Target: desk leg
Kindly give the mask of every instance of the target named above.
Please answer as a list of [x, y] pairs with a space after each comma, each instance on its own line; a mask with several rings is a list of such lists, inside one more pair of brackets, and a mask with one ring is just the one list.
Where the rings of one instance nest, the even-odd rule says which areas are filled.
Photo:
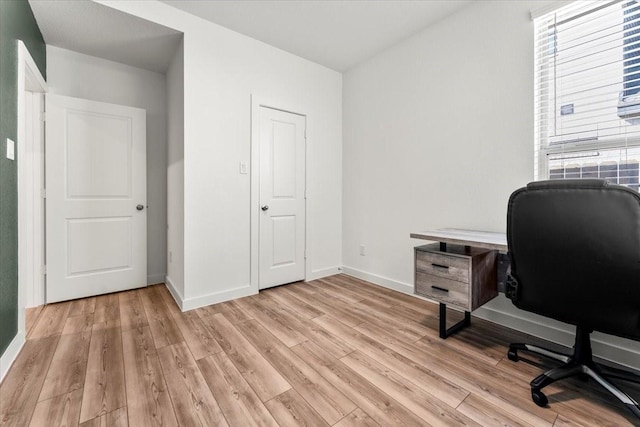
[[465, 310], [464, 318], [460, 321], [454, 325], [447, 329], [446, 322], [446, 304], [440, 302], [439, 307], [439, 334], [440, 338], [445, 339], [450, 336], [467, 327], [471, 324], [470, 312]]

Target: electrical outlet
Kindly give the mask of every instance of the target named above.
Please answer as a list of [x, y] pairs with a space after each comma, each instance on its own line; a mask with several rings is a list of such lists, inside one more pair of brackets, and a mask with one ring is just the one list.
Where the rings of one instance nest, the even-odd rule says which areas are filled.
[[366, 254], [365, 249], [365, 245], [360, 245], [360, 254], [361, 256], [365, 256]]

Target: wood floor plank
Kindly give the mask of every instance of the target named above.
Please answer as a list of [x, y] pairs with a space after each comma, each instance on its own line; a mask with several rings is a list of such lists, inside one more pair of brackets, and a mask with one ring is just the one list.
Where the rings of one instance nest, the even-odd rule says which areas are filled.
[[308, 341], [293, 348], [294, 352], [313, 366], [315, 370], [348, 397], [382, 426], [423, 426], [424, 422], [415, 414], [373, 385], [367, 380], [330, 355], [313, 342]]
[[358, 408], [334, 425], [334, 427], [381, 427], [380, 425], [359, 408]]
[[156, 320], [164, 318], [170, 315], [168, 308], [164, 302], [163, 298], [156, 286], [150, 286], [146, 288], [138, 290], [139, 295], [148, 321], [150, 322]]
[[40, 315], [36, 324], [33, 329], [29, 338], [32, 339], [41, 338], [51, 336], [60, 335], [64, 327], [69, 312], [70, 306], [70, 302], [63, 302], [59, 303], [49, 304], [44, 307], [43, 311]]
[[431, 312], [437, 315], [438, 311], [438, 305], [424, 299], [385, 288], [362, 280], [354, 277], [342, 274], [337, 276], [344, 280], [350, 281], [359, 287], [363, 287], [369, 291], [394, 301], [398, 304], [421, 311]]
[[193, 355], [196, 360], [221, 352], [223, 350], [211, 334], [200, 317], [193, 311], [189, 312], [173, 314], [173, 318]]
[[127, 404], [129, 423], [133, 426], [177, 426], [177, 421], [150, 330], [148, 325], [127, 330], [122, 333], [124, 363], [125, 367], [125, 382], [127, 393]]
[[44, 305], [40, 305], [38, 306], [25, 309], [25, 333], [28, 338], [30, 334], [38, 319], [44, 308]]
[[91, 341], [91, 332], [87, 331], [74, 334], [62, 335], [59, 340], [39, 397], [39, 401], [47, 400], [59, 395], [66, 394], [75, 390], [83, 388], [88, 358], [90, 339]]
[[109, 328], [107, 329], [94, 329], [92, 332], [84, 386], [80, 421], [84, 422], [103, 415], [125, 406], [126, 402], [121, 330], [117, 328]]
[[199, 367], [207, 383], [230, 425], [245, 426], [263, 426], [278, 427], [276, 421], [257, 395], [242, 376], [225, 353], [221, 352], [197, 361]]
[[[291, 347], [307, 340], [307, 337], [301, 333], [291, 324], [276, 310], [272, 310], [270, 306], [261, 304], [259, 295], [252, 297], [247, 297], [236, 300], [239, 306], [247, 313], [287, 346]], [[262, 299], [266, 299], [264, 296]]]
[[229, 321], [223, 314], [219, 313], [213, 316], [202, 318], [213, 336], [263, 402], [268, 400], [290, 389], [290, 385], [274, 368]]
[[376, 291], [369, 286], [353, 283], [346, 278], [349, 276], [341, 275], [336, 275], [326, 279], [333, 287], [337, 287], [340, 289], [347, 289], [358, 294], [362, 295], [363, 301], [364, 302], [368, 301], [374, 303], [378, 306], [389, 307], [396, 305], [398, 303], [386, 295]]
[[430, 424], [435, 425], [443, 424], [452, 425], [481, 426], [479, 424], [444, 403], [425, 391], [416, 387], [409, 381], [360, 352], [356, 351], [340, 359], [345, 364], [365, 378]]
[[[558, 363], [524, 352], [518, 364], [506, 359], [506, 350], [510, 342], [526, 342], [564, 352], [571, 350], [475, 317], [472, 326], [443, 341], [438, 335], [439, 320], [437, 304], [341, 274], [307, 283], [300, 282], [266, 290], [246, 299], [229, 301], [182, 313], [164, 284], [129, 291], [50, 305], [28, 311], [27, 342], [0, 386], [0, 426], [58, 425], [111, 426], [221, 424], [248, 426], [259, 425], [414, 426], [457, 424], [532, 426], [634, 426], [639, 422], [616, 398], [594, 381], [561, 380], [544, 388], [550, 404], [542, 409], [531, 401], [529, 381]], [[635, 398], [640, 400], [640, 387], [619, 384]], [[453, 309], [447, 313], [450, 324], [463, 316]]]
[[280, 426], [294, 426], [317, 427], [325, 427], [329, 425], [295, 390], [291, 389], [266, 402], [265, 404], [278, 422]]
[[73, 426], [78, 426], [79, 420], [82, 397], [82, 389], [77, 389], [70, 392], [52, 398], [48, 400], [41, 401], [37, 404], [29, 426], [38, 427], [48, 426], [52, 427]]
[[320, 415], [326, 421], [332, 425], [356, 408], [355, 404], [330, 383], [320, 375], [289, 348], [283, 344], [256, 321], [252, 320], [236, 325], [243, 334], [296, 390]]
[[[431, 328], [439, 323], [439, 317], [438, 313], [431, 310], [419, 310], [398, 304], [395, 304], [388, 309], [393, 311], [393, 313], [397, 316], [398, 320], [402, 320]], [[452, 321], [453, 319], [449, 317], [448, 321]]]
[[300, 315], [288, 306], [281, 305], [279, 301], [265, 298], [260, 305], [268, 307], [278, 312], [280, 319], [298, 331], [304, 336], [316, 343], [333, 356], [339, 358], [344, 356], [355, 350], [355, 347], [343, 340], [331, 334], [319, 325]]
[[[356, 326], [367, 320], [351, 311], [349, 305], [328, 299], [324, 297], [319, 298], [315, 295], [309, 295], [305, 293], [295, 293], [293, 289], [298, 289], [296, 288], [285, 288], [286, 291], [291, 293], [308, 304], [314, 305], [328, 315], [352, 327]], [[298, 285], [296, 286], [300, 287], [303, 285]]]
[[[129, 427], [127, 409], [125, 406], [108, 413], [96, 418], [92, 419], [80, 424], [80, 427]], [[133, 424], [131, 427], [135, 427]]]
[[[426, 337], [407, 347], [400, 344], [394, 344], [394, 349], [411, 359], [415, 360], [419, 359], [426, 365], [435, 365], [433, 369], [440, 369], [439, 373], [443, 376], [448, 376], [452, 372], [455, 376], [454, 381], [460, 384], [465, 384], [464, 388], [493, 403], [495, 406], [509, 408], [510, 413], [527, 423], [541, 425], [546, 425], [554, 422], [557, 412], [544, 408], [540, 408], [531, 401], [529, 381], [511, 375], [505, 374], [491, 364], [485, 363], [463, 352], [459, 352], [456, 348], [443, 346], [443, 343], [437, 340], [433, 341]], [[424, 360], [425, 352], [433, 355], [428, 360]]]
[[151, 287], [140, 290], [140, 296], [153, 337], [156, 348], [159, 348], [178, 343], [183, 342], [184, 338], [180, 332], [163, 299], [156, 287]]
[[74, 334], [88, 331], [90, 332], [92, 330], [94, 322], [94, 313], [90, 313], [86, 314], [82, 314], [73, 316], [69, 316], [66, 321], [64, 327], [62, 331], [62, 335]]
[[228, 425], [217, 402], [213, 396], [186, 344], [183, 342], [158, 349], [158, 354], [174, 409], [179, 425], [190, 426], [198, 425], [209, 426], [224, 426]]
[[214, 316], [216, 314], [223, 314], [223, 310], [220, 304], [211, 304], [213, 305], [203, 306], [205, 307], [200, 307], [194, 310], [196, 314], [203, 318], [206, 317]]
[[276, 287], [260, 292], [263, 294], [278, 301], [280, 303], [294, 309], [297, 313], [306, 318], [309, 319], [325, 314], [324, 312], [313, 306], [299, 299], [294, 295], [285, 291], [283, 287]]
[[[362, 352], [386, 367], [395, 371], [409, 381], [454, 408], [464, 400], [469, 391], [446, 379], [431, 370], [427, 369], [420, 363], [412, 360], [386, 346], [375, 339], [347, 326], [328, 316], [323, 316], [313, 319], [330, 332], [344, 340], [350, 340]], [[382, 331], [377, 332], [382, 337]]]
[[310, 283], [309, 286], [312, 286], [317, 293], [319, 292], [323, 295], [332, 297], [348, 304], [354, 304], [364, 300], [363, 294], [351, 291], [347, 288], [341, 288], [338, 286], [334, 286], [329, 280], [319, 279]]
[[96, 297], [90, 297], [88, 298], [84, 298], [71, 301], [71, 305], [69, 313], [69, 316], [76, 316], [90, 314], [94, 313], [96, 301]]
[[132, 291], [128, 291], [118, 294], [119, 298], [120, 319], [122, 331], [125, 331], [131, 329], [139, 329], [148, 324], [144, 308], [140, 299], [139, 292], [134, 290]]
[[553, 425], [555, 427], [585, 427], [581, 424], [579, 424], [561, 415], [558, 415], [557, 419]]
[[[172, 295], [165, 284], [161, 284], [155, 286], [162, 298], [170, 314], [174, 316], [182, 312], [180, 308]], [[195, 311], [194, 309], [190, 311]]]
[[305, 282], [301, 281], [300, 282], [296, 282], [292, 283], [285, 287], [294, 290], [295, 293], [303, 293], [309, 295], [315, 295], [315, 290], [310, 285], [313, 281], [309, 282]]
[[239, 304], [238, 300], [231, 300], [218, 304], [222, 312], [229, 321], [233, 324], [244, 322], [252, 319], [251, 314], [246, 312], [246, 310]]
[[415, 323], [403, 321], [402, 319], [399, 319], [395, 313], [396, 310], [384, 308], [373, 310], [369, 306], [358, 304], [354, 304], [352, 309], [366, 319], [366, 323], [384, 328], [395, 335], [399, 339], [403, 339], [408, 343], [412, 343], [425, 336], [430, 335], [436, 335], [436, 330]]
[[112, 293], [113, 294], [102, 295], [96, 298], [96, 302], [94, 314], [94, 321], [93, 330], [96, 330], [112, 328], [119, 328], [121, 325], [120, 318], [119, 299], [118, 294]]
[[512, 426], [512, 427], [525, 426], [536, 427], [531, 424], [526, 424], [503, 409], [495, 406], [471, 393], [457, 408], [458, 411], [482, 425], [485, 426], [493, 425]]
[[33, 339], [27, 341], [18, 357], [0, 385], [1, 390], [0, 397], [0, 425], [10, 425], [23, 426], [28, 425], [34, 410], [51, 361], [54, 355], [59, 337], [52, 336], [47, 338]]
[[443, 347], [430, 348], [425, 342], [423, 338], [410, 346], [400, 341], [386, 341], [385, 345], [391, 349], [458, 386], [478, 395], [496, 406], [506, 408], [510, 413], [526, 423], [542, 426], [552, 424], [557, 414], [547, 409], [537, 407], [529, 401], [530, 397], [514, 394], [514, 390], [520, 393], [528, 390], [528, 383], [505, 375], [500, 375], [495, 367], [486, 365], [474, 358], [460, 354], [455, 350], [446, 347], [446, 340]]

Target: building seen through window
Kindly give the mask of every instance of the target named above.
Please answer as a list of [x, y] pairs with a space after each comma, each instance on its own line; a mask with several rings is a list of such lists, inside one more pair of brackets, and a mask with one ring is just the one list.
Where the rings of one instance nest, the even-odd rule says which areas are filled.
[[611, 2], [593, 1], [577, 2], [535, 20], [536, 102], [536, 177], [540, 179], [603, 178], [613, 183], [622, 184], [638, 190], [640, 186], [640, 6], [637, 1], [624, 0]]

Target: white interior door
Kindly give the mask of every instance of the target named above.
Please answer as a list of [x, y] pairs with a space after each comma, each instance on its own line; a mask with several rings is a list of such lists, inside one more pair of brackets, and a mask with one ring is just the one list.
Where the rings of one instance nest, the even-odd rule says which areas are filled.
[[146, 286], [146, 111], [141, 109], [55, 95], [46, 95], [46, 254], [47, 272], [46, 301], [49, 303]]
[[260, 289], [305, 279], [305, 129], [306, 121], [304, 116], [285, 112], [260, 106], [260, 134], [259, 139], [260, 177], [259, 266], [259, 285]]

